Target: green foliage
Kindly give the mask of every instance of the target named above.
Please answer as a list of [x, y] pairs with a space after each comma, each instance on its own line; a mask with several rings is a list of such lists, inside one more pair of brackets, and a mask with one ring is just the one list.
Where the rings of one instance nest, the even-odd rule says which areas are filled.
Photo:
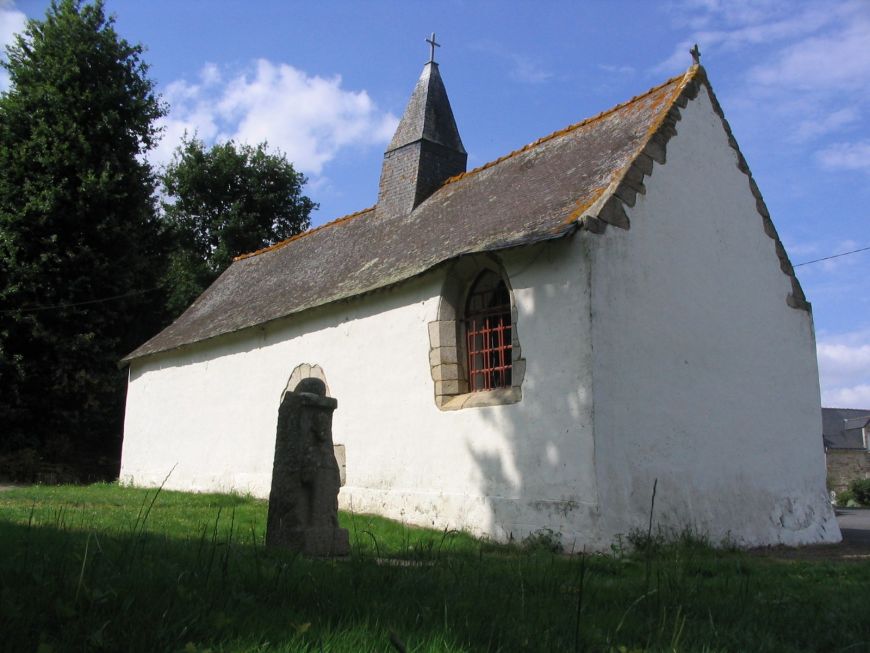
[[267, 504], [247, 496], [190, 494], [101, 485], [86, 487], [29, 487], [0, 494], [0, 620], [3, 624], [3, 649], [13, 651], [123, 650], [128, 651], [263, 651], [360, 652], [393, 650], [389, 640], [401, 641], [408, 651], [454, 652], [465, 651], [742, 651], [777, 652], [866, 650], [870, 633], [865, 607], [870, 599], [870, 565], [865, 561], [826, 562], [780, 561], [712, 549], [694, 542], [669, 544], [652, 554], [566, 556], [477, 541], [464, 534], [419, 529], [372, 516], [341, 513], [339, 522], [351, 532], [352, 556], [342, 561], [313, 559], [263, 546]]
[[[658, 527], [650, 531], [643, 529], [633, 529], [626, 535], [625, 540], [631, 549], [636, 552], [645, 554], [649, 552], [659, 553], [669, 548], [694, 549], [709, 549], [713, 546], [708, 537], [690, 528], [685, 528], [677, 530], [662, 527]], [[722, 542], [723, 547], [733, 549], [734, 545], [730, 541]]]
[[309, 228], [309, 214], [317, 205], [301, 192], [306, 180], [281, 153], [270, 153], [265, 143], [255, 146], [228, 142], [207, 148], [201, 140], [185, 136], [161, 178], [167, 201], [163, 203], [164, 217], [174, 236], [174, 248], [168, 273], [169, 311], [174, 314], [181, 312], [239, 255], [276, 243]]
[[858, 504], [864, 506], [870, 506], [870, 479], [856, 479], [849, 483], [849, 490]]
[[836, 493], [836, 505], [840, 507], [856, 507], [859, 505], [855, 498], [855, 495], [848, 489], [846, 489]]
[[522, 547], [528, 551], [539, 551], [553, 553], [559, 553], [563, 552], [563, 547], [560, 533], [556, 532], [549, 528], [543, 528], [531, 533], [522, 540]]
[[91, 461], [104, 454], [117, 456], [122, 426], [125, 373], [116, 362], [163, 326], [168, 311], [178, 314], [229, 264], [233, 256], [274, 243], [307, 228], [314, 203], [300, 192], [305, 180], [281, 154], [268, 153], [265, 144], [253, 147], [228, 143], [208, 149], [196, 138], [184, 140], [163, 176], [165, 222], [158, 219], [154, 195], [156, 179], [144, 156], [160, 135], [155, 121], [165, 113], [141, 58], [142, 48], [119, 37], [101, 1], [55, 0], [42, 21], [31, 21], [8, 49], [4, 65], [10, 75], [10, 90], [0, 96], [0, 419], [5, 437], [0, 442], [0, 453], [19, 450], [38, 451], [38, 461], [16, 466], [21, 475], [44, 474], [48, 463], [73, 459]]
[[[0, 398], [0, 421], [5, 435], [0, 447], [9, 450], [30, 446], [44, 451], [72, 451], [83, 458], [89, 449], [116, 449], [120, 443], [125, 374], [116, 367], [119, 358], [151, 334], [162, 317], [159, 296], [151, 290], [159, 283], [162, 246], [153, 198], [155, 180], [143, 156], [159, 135], [154, 121], [164, 113], [141, 57], [142, 48], [119, 38], [100, 1], [87, 5], [77, 0], [53, 1], [42, 21], [31, 21], [8, 49], [5, 63], [11, 82], [10, 90], [0, 96]], [[71, 442], [50, 442], [67, 433]]]

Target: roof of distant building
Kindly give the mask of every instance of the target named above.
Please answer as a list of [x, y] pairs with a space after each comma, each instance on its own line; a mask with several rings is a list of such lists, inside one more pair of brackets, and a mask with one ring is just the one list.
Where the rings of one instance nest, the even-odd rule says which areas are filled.
[[870, 422], [870, 409], [822, 408], [823, 428], [823, 437], [825, 447], [833, 449], [865, 449], [864, 429]]

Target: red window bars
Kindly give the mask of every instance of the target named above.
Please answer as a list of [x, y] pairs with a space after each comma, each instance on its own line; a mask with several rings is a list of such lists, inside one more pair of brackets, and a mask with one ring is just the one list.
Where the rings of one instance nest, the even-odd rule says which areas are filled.
[[468, 380], [470, 392], [482, 391], [511, 386], [512, 350], [512, 331], [510, 301], [509, 293], [503, 280], [493, 272], [484, 270], [473, 285], [467, 301], [464, 324], [466, 339]]

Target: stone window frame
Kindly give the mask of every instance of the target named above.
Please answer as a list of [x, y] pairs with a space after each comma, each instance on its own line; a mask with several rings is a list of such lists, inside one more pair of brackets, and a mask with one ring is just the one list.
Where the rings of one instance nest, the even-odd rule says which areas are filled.
[[[436, 406], [443, 411], [518, 403], [522, 398], [522, 384], [525, 374], [526, 362], [522, 355], [517, 322], [518, 311], [509, 277], [499, 260], [493, 255], [480, 254], [461, 257], [448, 268], [442, 288], [436, 320], [428, 323], [430, 368], [434, 386], [434, 397]], [[512, 362], [512, 386], [484, 391], [469, 392], [463, 320], [468, 294], [481, 273], [488, 270], [499, 275], [504, 282], [510, 298]]]

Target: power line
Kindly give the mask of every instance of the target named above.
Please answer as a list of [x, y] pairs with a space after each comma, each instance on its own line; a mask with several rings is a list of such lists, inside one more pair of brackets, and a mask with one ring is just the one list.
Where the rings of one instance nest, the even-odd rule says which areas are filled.
[[796, 264], [793, 265], [793, 267], [798, 267], [827, 260], [833, 259], [861, 252], [870, 250], [870, 246], [860, 248], [846, 252], [825, 257]]
[[0, 314], [23, 313], [29, 313], [68, 308], [109, 302], [117, 300], [161, 290], [162, 286], [156, 287], [144, 290], [132, 291], [124, 294], [79, 302], [64, 304], [28, 307], [21, 308], [0, 310]]
[[[125, 293], [119, 295], [73, 303], [0, 310], [0, 314], [23, 313], [29, 313], [63, 309], [81, 306], [110, 302], [156, 291], [162, 289], [162, 285], [153, 288]], [[833, 259], [845, 256], [870, 250], [869, 246], [853, 250], [796, 264], [792, 267], [798, 267]]]

